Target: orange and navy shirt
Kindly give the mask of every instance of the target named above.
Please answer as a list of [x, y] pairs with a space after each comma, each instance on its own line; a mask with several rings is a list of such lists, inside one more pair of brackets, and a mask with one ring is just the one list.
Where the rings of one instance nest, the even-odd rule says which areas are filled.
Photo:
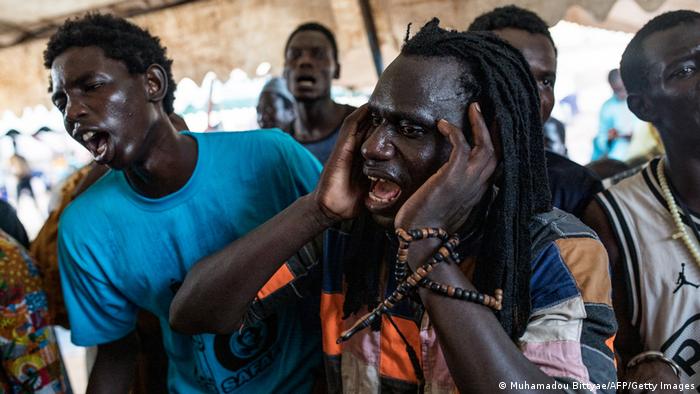
[[[616, 369], [614, 361], [613, 341], [617, 327], [612, 307], [608, 257], [596, 234], [573, 216], [555, 208], [552, 212], [533, 216], [530, 228], [533, 241], [533, 256], [530, 286], [531, 298], [531, 318], [526, 330], [516, 344], [525, 356], [545, 373], [562, 383], [568, 392], [588, 392], [587, 387], [602, 387], [598, 392], [615, 393]], [[327, 390], [331, 393], [377, 393], [381, 392], [404, 393], [453, 393], [457, 391], [428, 315], [415, 312], [407, 302], [397, 304], [390, 312], [393, 321], [417, 354], [424, 380], [421, 388], [402, 337], [384, 315], [379, 330], [364, 329], [343, 344], [335, 343], [342, 332], [352, 326], [367, 310], [363, 310], [344, 319], [345, 286], [342, 261], [349, 244], [349, 223], [325, 231], [322, 249], [317, 241], [307, 245], [280, 268], [259, 293], [249, 310], [248, 319], [253, 321], [264, 317], [291, 297], [314, 296], [319, 267], [322, 271], [320, 309]], [[390, 272], [384, 295], [391, 294], [396, 285]]]
[[[588, 392], [582, 387], [609, 386], [599, 392], [615, 392], [616, 373], [612, 345], [616, 327], [612, 306], [607, 254], [594, 232], [570, 215], [556, 209], [549, 213], [537, 215], [531, 225], [534, 253], [530, 286], [531, 296], [531, 318], [524, 334], [519, 338], [517, 345], [526, 357], [544, 372], [568, 387], [570, 392]], [[322, 264], [323, 274], [321, 314], [327, 380], [329, 392], [357, 393], [402, 392], [452, 393], [457, 391], [441, 349], [427, 313], [416, 315], [407, 302], [399, 303], [390, 311], [393, 321], [417, 354], [425, 383], [421, 388], [404, 343], [394, 326], [383, 315], [379, 330], [364, 329], [342, 345], [336, 344], [337, 338], [368, 311], [363, 310], [343, 320], [344, 286], [342, 262], [350, 234], [339, 229], [330, 229], [325, 234]], [[389, 273], [385, 296], [394, 290], [393, 274]]]

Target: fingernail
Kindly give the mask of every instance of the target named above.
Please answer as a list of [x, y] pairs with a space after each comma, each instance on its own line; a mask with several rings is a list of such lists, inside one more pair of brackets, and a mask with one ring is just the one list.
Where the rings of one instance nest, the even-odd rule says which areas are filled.
[[476, 110], [480, 113], [482, 112], [480, 106], [478, 102], [473, 103], [475, 104], [475, 106]]

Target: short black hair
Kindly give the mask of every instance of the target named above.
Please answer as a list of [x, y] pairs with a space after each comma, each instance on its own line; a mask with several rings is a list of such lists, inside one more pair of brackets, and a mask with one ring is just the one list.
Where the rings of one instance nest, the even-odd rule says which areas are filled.
[[654, 33], [666, 30], [677, 26], [681, 24], [686, 24], [700, 20], [700, 13], [688, 10], [678, 10], [664, 13], [652, 19], [639, 30], [632, 39], [626, 48], [622, 56], [620, 64], [620, 71], [622, 79], [628, 93], [638, 94], [645, 91], [650, 88], [649, 73], [648, 62], [644, 53], [643, 46], [645, 40]]
[[331, 45], [333, 54], [333, 58], [336, 64], [338, 64], [338, 52], [337, 45], [334, 34], [328, 28], [321, 24], [317, 22], [308, 22], [298, 26], [289, 36], [286, 43], [284, 48], [285, 54], [293, 37], [298, 33], [305, 31], [314, 31], [318, 32], [322, 34], [327, 38]]
[[[481, 291], [492, 295], [497, 287], [504, 290], [503, 308], [498, 314], [498, 318], [505, 331], [515, 340], [522, 335], [530, 317], [530, 279], [532, 254], [529, 227], [533, 215], [551, 210], [551, 196], [548, 188], [540, 186], [548, 184], [540, 112], [540, 102], [535, 81], [521, 52], [490, 32], [457, 32], [439, 28], [439, 20], [433, 19], [403, 45], [401, 55], [458, 61], [463, 67], [462, 83], [465, 91], [474, 92], [473, 100], [479, 102], [486, 124], [498, 124], [503, 157], [501, 161], [502, 174], [496, 181], [499, 191], [485, 212], [479, 230], [483, 236], [474, 276], [474, 284]], [[372, 308], [379, 294], [377, 284], [378, 268], [383, 258], [389, 262], [399, 243], [394, 242], [394, 249], [384, 248], [386, 237], [369, 218], [361, 217], [353, 228], [344, 266], [347, 288], [344, 309], [345, 316], [359, 311], [364, 304]], [[466, 139], [471, 143], [472, 139], [468, 123], [464, 127]]]
[[167, 91], [163, 101], [164, 110], [168, 114], [173, 112], [174, 93], [176, 88], [176, 84], [172, 76], [172, 60], [166, 57], [166, 48], [162, 46], [159, 38], [152, 35], [146, 30], [122, 18], [107, 14], [91, 13], [84, 16], [66, 20], [62, 26], [52, 35], [44, 52], [44, 66], [50, 70], [55, 59], [67, 50], [73, 47], [82, 47], [95, 46], [101, 48], [106, 57], [123, 62], [131, 74], [144, 74], [150, 65], [158, 64], [165, 70], [168, 84]]
[[620, 78], [620, 73], [619, 69], [615, 68], [615, 69], [610, 70], [608, 74], [608, 83], [612, 85], [614, 81]]
[[555, 55], [559, 52], [552, 38], [547, 23], [535, 13], [529, 10], [513, 5], [500, 7], [479, 16], [468, 26], [468, 31], [490, 31], [511, 28], [523, 30], [533, 34], [541, 34], [547, 37], [554, 49]]

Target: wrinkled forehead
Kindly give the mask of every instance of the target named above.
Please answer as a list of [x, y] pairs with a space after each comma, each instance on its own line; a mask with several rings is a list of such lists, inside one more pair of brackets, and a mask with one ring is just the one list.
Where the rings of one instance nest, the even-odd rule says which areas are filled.
[[454, 124], [460, 124], [466, 105], [475, 93], [464, 87], [466, 82], [473, 79], [468, 66], [448, 57], [429, 57], [400, 55], [387, 68], [382, 74], [369, 101], [371, 109], [382, 113], [385, 117], [393, 113], [402, 114], [408, 113], [413, 114], [426, 123], [433, 123], [442, 118], [446, 119]]

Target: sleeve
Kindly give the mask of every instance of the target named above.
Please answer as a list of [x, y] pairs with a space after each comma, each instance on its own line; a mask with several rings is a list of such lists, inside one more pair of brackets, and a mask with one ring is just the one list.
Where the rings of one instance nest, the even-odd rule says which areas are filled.
[[617, 379], [614, 358], [613, 341], [617, 328], [611, 300], [611, 288], [607, 255], [601, 243], [594, 238], [563, 238], [551, 243], [540, 255], [534, 265], [531, 283], [532, 304], [533, 312], [525, 333], [520, 339], [520, 347], [526, 357], [543, 371], [567, 387], [567, 392], [587, 392], [615, 393]]
[[2, 302], [0, 306], [0, 351], [2, 355], [2, 364], [3, 376], [0, 380], [0, 392], [3, 387], [9, 392], [26, 392], [59, 393], [68, 391], [56, 338], [50, 325], [46, 297], [42, 289], [39, 271], [26, 253], [3, 234], [0, 238], [0, 245], [2, 264], [1, 272]]
[[119, 256], [112, 257], [98, 248], [104, 247], [104, 237], [87, 237], [80, 235], [85, 232], [84, 221], [75, 215], [77, 211], [70, 208], [79, 208], [74, 205], [69, 207], [63, 215], [59, 224], [58, 247], [58, 257], [64, 298], [70, 321], [72, 342], [80, 346], [92, 346], [108, 343], [121, 338], [134, 330], [137, 317], [137, 307], [126, 298], [112, 283], [102, 268], [102, 264], [108, 264]]

